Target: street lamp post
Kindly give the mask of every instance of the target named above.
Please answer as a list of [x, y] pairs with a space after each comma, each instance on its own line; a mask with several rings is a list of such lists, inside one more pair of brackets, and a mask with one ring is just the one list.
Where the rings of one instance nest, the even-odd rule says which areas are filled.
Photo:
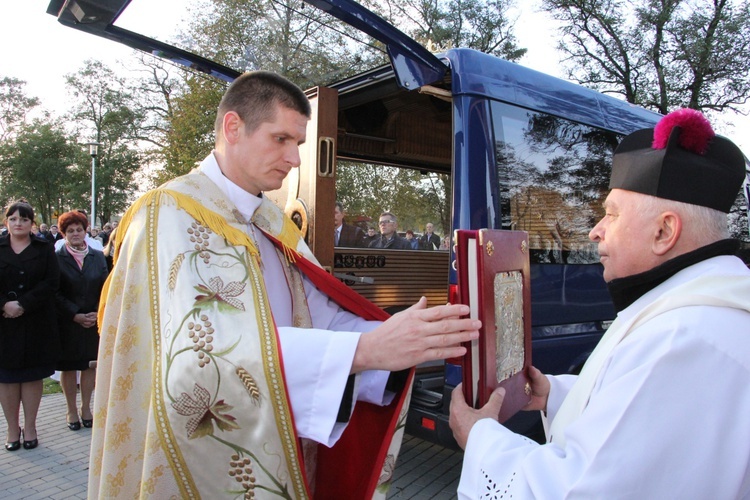
[[88, 143], [91, 159], [92, 157], [91, 164], [91, 220], [90, 224], [92, 228], [95, 227], [96, 215], [95, 211], [96, 207], [95, 201], [96, 197], [95, 180], [96, 158], [98, 154], [98, 146], [103, 145], [97, 141]]

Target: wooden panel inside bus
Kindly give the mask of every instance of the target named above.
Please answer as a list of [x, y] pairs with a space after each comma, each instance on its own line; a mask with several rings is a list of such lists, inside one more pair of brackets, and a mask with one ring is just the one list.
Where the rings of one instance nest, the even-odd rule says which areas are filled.
[[334, 259], [334, 274], [339, 277], [354, 290], [379, 306], [392, 312], [415, 303], [423, 296], [427, 297], [429, 307], [447, 303], [449, 262], [450, 253], [446, 251], [395, 250], [347, 248], [336, 248]]

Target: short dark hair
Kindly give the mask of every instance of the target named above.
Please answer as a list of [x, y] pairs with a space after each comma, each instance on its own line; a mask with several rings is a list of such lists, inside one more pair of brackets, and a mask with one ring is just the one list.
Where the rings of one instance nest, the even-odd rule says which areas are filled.
[[70, 211], [63, 214], [58, 218], [58, 223], [60, 232], [65, 233], [68, 227], [74, 224], [79, 223], [81, 224], [84, 230], [85, 230], [88, 224], [88, 219], [86, 215], [79, 210], [73, 210], [75, 211]]
[[397, 221], [397, 218], [393, 213], [389, 212], [385, 211], [387, 212], [382, 212], [380, 215], [380, 217], [387, 216], [391, 218], [392, 218], [393, 221]]
[[18, 211], [19, 215], [22, 217], [30, 219], [33, 223], [35, 215], [33, 207], [28, 203], [25, 199], [21, 198], [10, 205], [7, 210], [5, 216], [6, 218]]
[[310, 119], [311, 114], [311, 107], [308, 99], [304, 92], [296, 85], [287, 79], [277, 74], [266, 71], [254, 71], [244, 73], [234, 80], [222, 98], [218, 108], [215, 124], [215, 132], [218, 139], [221, 132], [222, 123], [224, 116], [227, 112], [233, 111], [237, 113], [244, 123], [248, 132], [256, 130], [262, 123], [271, 121], [275, 118], [276, 106], [280, 105], [298, 112]]
[[338, 201], [335, 202], [335, 207], [338, 208], [341, 213], [344, 213], [344, 211], [342, 203]]

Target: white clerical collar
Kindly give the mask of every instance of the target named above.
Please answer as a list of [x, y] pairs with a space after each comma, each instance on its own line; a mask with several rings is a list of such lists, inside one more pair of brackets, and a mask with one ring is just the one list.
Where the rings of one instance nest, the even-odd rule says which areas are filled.
[[246, 191], [227, 178], [222, 172], [213, 152], [199, 165], [199, 170], [209, 177], [222, 191], [228, 197], [230, 202], [238, 209], [248, 222], [252, 219], [254, 212], [258, 209], [262, 202], [262, 197], [256, 196]]

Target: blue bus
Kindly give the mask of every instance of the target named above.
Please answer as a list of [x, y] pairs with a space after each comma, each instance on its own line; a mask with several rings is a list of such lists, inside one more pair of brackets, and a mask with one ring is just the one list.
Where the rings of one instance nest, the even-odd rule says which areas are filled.
[[[332, 238], [337, 173], [349, 165], [376, 165], [442, 175], [449, 180], [450, 228], [441, 228], [448, 237], [457, 229], [489, 228], [528, 231], [531, 263], [532, 363], [545, 373], [577, 373], [615, 314], [604, 282], [596, 248], [586, 235], [603, 214], [601, 206], [607, 194], [611, 155], [623, 136], [635, 130], [654, 126], [660, 115], [619, 100], [475, 50], [458, 48], [434, 55], [380, 18], [350, 0], [305, 0], [385, 44], [391, 63], [339, 81], [327, 82], [308, 91], [314, 114], [302, 152], [303, 166], [294, 170], [279, 193], [269, 193], [305, 233], [307, 242], [321, 263], [353, 289], [387, 310], [397, 311], [426, 296], [431, 306], [456, 299], [455, 255], [450, 243], [436, 251], [335, 247]], [[48, 11], [66, 25], [125, 44], [230, 82], [240, 70], [117, 26], [117, 19], [130, 0], [51, 0]], [[461, 364], [450, 362], [418, 366], [407, 423], [407, 432], [449, 446], [456, 446], [447, 422], [451, 391], [461, 380]], [[506, 425], [541, 440], [538, 414], [521, 412]]]

